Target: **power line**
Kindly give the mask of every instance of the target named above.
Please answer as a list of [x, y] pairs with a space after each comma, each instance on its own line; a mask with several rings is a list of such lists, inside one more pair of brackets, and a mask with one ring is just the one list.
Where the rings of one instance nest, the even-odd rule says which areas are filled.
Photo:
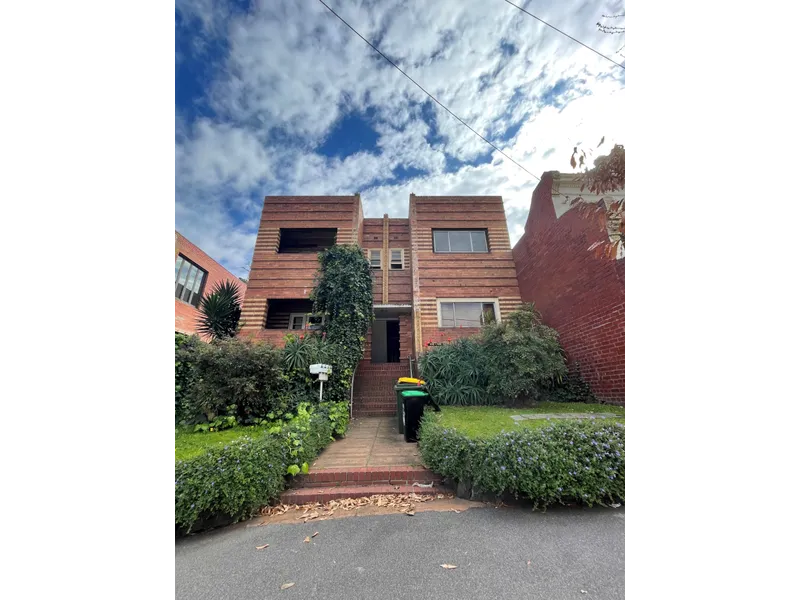
[[508, 0], [503, 0], [507, 3], [528, 15], [565, 36], [577, 43], [609, 61], [615, 65], [625, 70], [625, 66], [617, 62], [577, 39], [564, 32], [540, 18]]
[[329, 6], [322, 0], [318, 1], [348, 27], [352, 31], [395, 68], [435, 102], [476, 135], [510, 161], [537, 180], [541, 181], [540, 177], [536, 176], [505, 153], [454, 113], [406, 73], [396, 64], [384, 54], [379, 49], [363, 36]]

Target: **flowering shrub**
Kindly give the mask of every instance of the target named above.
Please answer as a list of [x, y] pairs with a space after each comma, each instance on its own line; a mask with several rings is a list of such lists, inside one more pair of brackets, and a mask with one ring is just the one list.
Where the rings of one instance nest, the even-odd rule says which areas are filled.
[[311, 414], [303, 411], [302, 415], [290, 423], [254, 436], [244, 436], [223, 447], [212, 447], [203, 454], [189, 459], [176, 461], [175, 474], [175, 519], [177, 525], [189, 531], [198, 522], [222, 515], [229, 517], [236, 521], [249, 516], [257, 509], [273, 500], [285, 488], [287, 473], [291, 467], [298, 467], [296, 472], [307, 471], [309, 462], [313, 460], [331, 439], [332, 423], [326, 411]]
[[555, 421], [546, 427], [534, 429], [523, 428], [484, 439], [469, 438], [455, 430], [442, 427], [434, 414], [426, 413], [420, 429], [419, 446], [424, 463], [435, 472], [460, 482], [470, 482], [475, 491], [499, 494], [508, 493], [532, 500], [537, 507], [570, 500], [577, 500], [588, 505], [624, 500], [624, 424], [618, 423], [596, 422], [592, 419], [584, 421]]

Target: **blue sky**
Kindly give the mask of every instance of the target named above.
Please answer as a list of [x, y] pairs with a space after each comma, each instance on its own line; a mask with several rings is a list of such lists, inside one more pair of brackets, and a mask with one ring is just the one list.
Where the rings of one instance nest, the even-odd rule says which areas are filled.
[[[366, 217], [407, 217], [408, 194], [503, 195], [513, 244], [521, 233], [536, 180], [505, 159], [450, 116], [360, 40], [316, 0], [234, 2], [176, 0], [176, 228], [237, 275], [247, 275], [265, 194], [361, 194]], [[584, 140], [593, 146], [604, 135], [608, 142], [623, 141], [624, 71], [499, 0], [329, 1], [329, 5], [443, 103], [534, 174], [549, 170], [568, 171], [571, 147]], [[529, 3], [527, 9], [619, 61], [620, 38], [599, 33], [594, 24], [604, 15], [623, 11], [623, 2], [549, 2]]]

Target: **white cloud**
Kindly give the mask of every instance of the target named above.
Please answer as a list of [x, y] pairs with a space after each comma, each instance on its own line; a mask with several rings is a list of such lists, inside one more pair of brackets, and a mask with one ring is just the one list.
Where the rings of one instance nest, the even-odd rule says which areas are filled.
[[[206, 93], [219, 118], [186, 125], [180, 115], [176, 161], [176, 223], [182, 232], [224, 264], [249, 263], [264, 194], [348, 194], [360, 192], [367, 216], [406, 216], [409, 193], [426, 194], [503, 195], [513, 244], [520, 235], [536, 180], [497, 153], [439, 107], [433, 106], [435, 132], [443, 141], [431, 145], [425, 137], [433, 132], [423, 118], [420, 104], [428, 99], [420, 90], [378, 56], [318, 2], [259, 1], [251, 14], [232, 14], [223, 3], [179, 1], [178, 11], [198, 18], [205, 38], [225, 36], [229, 51]], [[524, 123], [513, 138], [496, 144], [536, 176], [547, 170], [566, 170], [573, 145], [580, 141], [593, 148], [604, 135], [608, 145], [624, 139], [624, 88], [618, 68], [505, 3], [425, 0], [334, 2], [330, 5], [367, 38], [379, 42], [381, 48], [432, 94], [484, 135], [495, 136], [524, 117]], [[527, 8], [609, 56], [621, 46], [619, 37], [600, 34], [594, 25], [605, 14], [615, 14], [625, 9], [620, 1], [601, 4], [570, 0]], [[373, 107], [378, 148], [339, 159], [313, 152], [344, 114]], [[468, 162], [491, 151], [493, 162], [446, 173], [446, 156]], [[542, 105], [542, 97], [563, 79], [575, 87], [558, 94], [558, 107]], [[399, 184], [391, 175], [397, 167], [418, 168], [429, 173]], [[511, 57], [501, 52], [501, 42], [515, 50]]]

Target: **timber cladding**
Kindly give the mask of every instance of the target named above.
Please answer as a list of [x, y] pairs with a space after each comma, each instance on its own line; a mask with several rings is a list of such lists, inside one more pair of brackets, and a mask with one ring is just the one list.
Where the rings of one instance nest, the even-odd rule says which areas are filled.
[[[415, 347], [419, 354], [427, 341], [457, 337], [477, 333], [477, 328], [439, 327], [438, 299], [479, 299], [494, 302], [500, 313], [501, 319], [520, 306], [521, 302], [516, 270], [511, 249], [502, 198], [498, 196], [446, 197], [416, 196], [412, 194], [409, 201], [409, 215], [412, 245], [412, 287], [414, 292], [415, 332]], [[458, 252], [446, 253], [434, 251], [434, 233], [436, 231], [484, 231], [486, 235], [486, 252]]]

